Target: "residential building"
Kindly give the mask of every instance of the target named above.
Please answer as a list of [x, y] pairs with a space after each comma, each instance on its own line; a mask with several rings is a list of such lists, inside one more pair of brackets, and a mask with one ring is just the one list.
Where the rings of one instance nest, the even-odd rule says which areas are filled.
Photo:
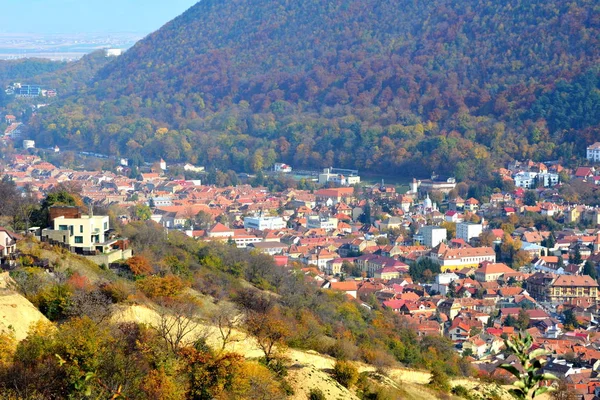
[[0, 228], [0, 258], [3, 262], [13, 254], [16, 252], [16, 247], [18, 236], [14, 233], [3, 228]]
[[[406, 264], [392, 258], [371, 254], [365, 254], [355, 259], [355, 263], [362, 271], [366, 273], [368, 277], [374, 277], [377, 272], [387, 267], [391, 267], [397, 270], [402, 273], [408, 272], [409, 266]], [[386, 271], [390, 273], [390, 270]]]
[[598, 283], [592, 278], [586, 275], [575, 276], [573, 275], [557, 275], [550, 273], [537, 272], [526, 280], [527, 286], [527, 290], [533, 298], [539, 301], [548, 301], [560, 304], [564, 303], [577, 304], [580, 302], [590, 302], [595, 303], [598, 299]]
[[220, 223], [215, 223], [207, 232], [207, 237], [212, 238], [229, 238], [233, 236], [235, 232], [231, 229]]
[[62, 246], [68, 249], [72, 252], [86, 256], [92, 261], [98, 264], [106, 264], [131, 257], [132, 253], [127, 239], [109, 237], [109, 216], [98, 216], [84, 215], [73, 218], [65, 217], [63, 214], [53, 219], [52, 223], [52, 227], [43, 229], [41, 233], [41, 240]]
[[475, 271], [475, 279], [479, 282], [484, 282], [497, 281], [506, 274], [512, 274], [516, 271], [503, 263], [492, 263], [484, 262], [480, 268]]
[[496, 252], [490, 247], [462, 248], [458, 248], [454, 249], [450, 248], [444, 243], [441, 243], [432, 249], [428, 257], [433, 261], [439, 263], [442, 271], [457, 270], [467, 267], [476, 267], [486, 261], [494, 263], [496, 262]]
[[461, 222], [456, 224], [456, 239], [462, 239], [468, 243], [473, 238], [479, 237], [483, 229], [483, 225], [469, 222]]
[[580, 299], [584, 299], [592, 301], [598, 301], [598, 284], [592, 277], [585, 275], [578, 276], [570, 275], [559, 275], [551, 284], [549, 290], [548, 297], [550, 301], [558, 303], [572, 302], [573, 300]]
[[516, 187], [526, 188], [530, 188], [535, 187], [537, 174], [536, 172], [522, 171], [514, 175], [514, 181]]
[[67, 218], [64, 216], [60, 216], [54, 219], [52, 228], [47, 228], [42, 230], [42, 240], [57, 243], [69, 248], [71, 251], [83, 254], [85, 252], [95, 252], [97, 244], [104, 243], [108, 237], [109, 223], [109, 216], [92, 216], [84, 215], [78, 218]]
[[437, 226], [424, 226], [420, 229], [423, 239], [423, 245], [430, 247], [434, 247], [441, 243], [447, 239], [447, 229]]
[[267, 230], [265, 229], [275, 230], [279, 230], [285, 228], [286, 224], [282, 217], [276, 216], [266, 216], [259, 215], [252, 217], [244, 217], [244, 228], [246, 229]]
[[326, 288], [336, 291], [340, 291], [345, 293], [353, 297], [353, 298], [357, 298], [357, 294], [358, 286], [356, 281], [349, 280], [351, 281], [336, 282], [332, 282], [328, 283]]
[[327, 231], [332, 231], [336, 229], [338, 224], [338, 219], [333, 217], [321, 216], [317, 215], [307, 216], [307, 222], [306, 227], [310, 229], [323, 229]]
[[318, 204], [324, 204], [330, 206], [335, 205], [340, 202], [343, 202], [347, 204], [351, 202], [354, 197], [354, 187], [345, 187], [343, 188], [336, 188], [320, 189], [315, 192], [316, 200]]
[[600, 142], [597, 142], [587, 147], [587, 160], [591, 161], [592, 162], [596, 162], [600, 161]]
[[285, 244], [277, 242], [257, 242], [255, 243], [251, 243], [247, 245], [247, 249], [254, 249], [260, 252], [271, 255], [282, 254], [290, 247]]

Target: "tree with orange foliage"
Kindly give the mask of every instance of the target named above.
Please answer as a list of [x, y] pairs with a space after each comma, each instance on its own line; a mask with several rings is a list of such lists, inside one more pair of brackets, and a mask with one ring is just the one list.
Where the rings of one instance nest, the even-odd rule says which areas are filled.
[[195, 347], [185, 347], [180, 350], [179, 353], [184, 363], [183, 371], [187, 379], [188, 385], [188, 398], [201, 399], [224, 398], [228, 398], [227, 394], [234, 395], [243, 395], [246, 391], [246, 386], [243, 381], [242, 376], [244, 359], [241, 355], [234, 353], [225, 353], [215, 356], [208, 349], [204, 349], [199, 345]]
[[182, 389], [178, 384], [175, 377], [168, 375], [163, 368], [156, 370], [151, 370], [141, 384], [141, 391], [150, 399], [154, 399], [175, 400], [183, 398], [184, 394]]
[[273, 308], [264, 313], [251, 312], [247, 319], [246, 324], [248, 332], [255, 337], [259, 346], [264, 354], [265, 364], [268, 365], [276, 358], [276, 353], [284, 344], [285, 340], [290, 334], [289, 328], [286, 325], [281, 314], [277, 308]]
[[168, 297], [173, 297], [178, 295], [186, 287], [187, 283], [177, 276], [173, 275], [168, 275], [164, 277], [156, 276], [148, 276], [136, 282], [136, 286], [147, 296], [151, 298]]
[[153, 268], [148, 259], [143, 256], [136, 255], [132, 257], [127, 260], [126, 264], [133, 274], [137, 276], [144, 276], [149, 275], [153, 272]]

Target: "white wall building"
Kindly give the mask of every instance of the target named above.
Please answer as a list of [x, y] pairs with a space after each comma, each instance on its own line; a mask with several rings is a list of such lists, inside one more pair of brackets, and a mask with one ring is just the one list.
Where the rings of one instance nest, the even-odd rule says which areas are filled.
[[447, 239], [447, 229], [437, 226], [424, 226], [419, 230], [423, 237], [423, 245], [430, 247], [434, 247]]
[[331, 217], [325, 217], [314, 215], [316, 216], [307, 216], [307, 228], [312, 229], [324, 229], [328, 231], [332, 231], [337, 229], [338, 222], [337, 218]]
[[551, 173], [545, 172], [547, 173], [542, 173], [538, 175], [538, 181], [542, 182], [544, 187], [549, 187], [557, 185], [559, 182], [559, 175], [555, 173]]
[[531, 188], [535, 186], [537, 174], [536, 172], [528, 172], [522, 171], [518, 173], [514, 176], [515, 187], [527, 188]]
[[121, 55], [122, 55], [123, 51], [122, 49], [114, 48], [107, 48], [109, 49], [105, 49], [105, 57], [117, 57]]
[[518, 187], [530, 189], [535, 188], [538, 182], [545, 187], [549, 187], [557, 185], [559, 182], [559, 175], [555, 173], [547, 173], [549, 172], [542, 173], [521, 171], [515, 174], [514, 178], [515, 186]]
[[287, 226], [285, 222], [281, 217], [263, 216], [256, 216], [252, 217], [248, 217], [244, 218], [244, 228], [249, 229], [264, 230], [268, 229], [273, 230], [277, 230], [285, 228]]
[[446, 285], [450, 284], [450, 283], [459, 279], [459, 276], [452, 272], [448, 273], [441, 273], [437, 275], [436, 274], [435, 281], [437, 284]]
[[587, 147], [587, 160], [591, 161], [592, 162], [596, 162], [600, 161], [600, 142], [597, 142]]
[[348, 174], [346, 175], [332, 172], [331, 168], [325, 168], [322, 173], [319, 174], [318, 183], [322, 185], [332, 181], [335, 185], [344, 186], [352, 186], [356, 184], [360, 183], [360, 176], [355, 174]]
[[80, 218], [67, 218], [60, 216], [54, 219], [52, 228], [47, 228], [42, 230], [42, 236], [45, 240], [59, 242], [68, 246], [72, 249], [79, 249], [92, 252], [97, 244], [104, 243], [109, 229], [109, 216], [89, 216], [85, 215]]
[[286, 164], [282, 163], [275, 163], [274, 166], [274, 171], [276, 172], [287, 173], [291, 173], [292, 171], [292, 167]]
[[460, 222], [462, 223], [457, 223], [456, 228], [456, 239], [462, 239], [468, 243], [471, 238], [478, 237], [482, 233], [483, 225], [481, 224], [477, 224], [469, 222]]

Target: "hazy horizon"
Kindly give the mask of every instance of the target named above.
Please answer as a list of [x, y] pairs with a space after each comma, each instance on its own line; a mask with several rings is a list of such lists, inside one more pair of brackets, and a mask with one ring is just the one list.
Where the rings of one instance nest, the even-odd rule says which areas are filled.
[[5, 0], [3, 7], [5, 17], [0, 27], [0, 33], [9, 34], [21, 34], [25, 33], [43, 35], [68, 34], [102, 34], [125, 33], [149, 34], [180, 14], [195, 4], [198, 0], [171, 0], [166, 2], [162, 0], [105, 0], [101, 2], [97, 1], [65, 0]]

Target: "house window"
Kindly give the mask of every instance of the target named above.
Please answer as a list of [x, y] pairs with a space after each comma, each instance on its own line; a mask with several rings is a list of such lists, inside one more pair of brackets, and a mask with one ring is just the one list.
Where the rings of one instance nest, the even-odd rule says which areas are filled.
[[80, 225], [80, 233], [83, 233], [84, 229], [83, 225]]
[[74, 239], [76, 244], [82, 244], [83, 242], [83, 236], [75, 236], [75, 238]]
[[64, 231], [68, 230], [68, 226], [66, 225], [59, 225], [59, 230], [66, 230]]
[[108, 223], [106, 222], [104, 222], [104, 230], [108, 230]]

